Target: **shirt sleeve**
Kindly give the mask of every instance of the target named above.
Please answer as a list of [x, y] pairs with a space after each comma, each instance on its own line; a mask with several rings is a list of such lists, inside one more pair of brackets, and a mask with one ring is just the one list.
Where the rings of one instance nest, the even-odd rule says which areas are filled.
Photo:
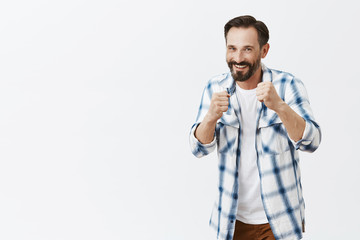
[[320, 127], [314, 118], [308, 97], [307, 92], [303, 83], [298, 79], [294, 78], [290, 83], [290, 84], [287, 88], [286, 92], [285, 99], [288, 105], [298, 114], [304, 119], [306, 124], [304, 132], [302, 137], [299, 141], [295, 142], [289, 137], [293, 144], [296, 150], [300, 150], [310, 152], [314, 152], [318, 147], [321, 141], [321, 131]]
[[192, 128], [190, 134], [190, 144], [191, 150], [194, 155], [195, 156], [199, 158], [208, 154], [215, 150], [216, 146], [216, 135], [214, 132], [214, 138], [212, 142], [207, 144], [202, 144], [195, 136], [195, 134], [194, 134], [197, 127], [200, 123], [196, 123]]
[[216, 133], [214, 133], [214, 138], [212, 142], [208, 144], [203, 144], [200, 142], [198, 140], [195, 136], [195, 131], [198, 126], [203, 120], [210, 106], [211, 100], [212, 95], [213, 91], [211, 82], [209, 81], [208, 85], [205, 88], [202, 95], [201, 101], [196, 119], [195, 123], [192, 127], [190, 133], [189, 139], [191, 151], [193, 155], [200, 158], [201, 157], [209, 154], [210, 153], [215, 150], [216, 146]]

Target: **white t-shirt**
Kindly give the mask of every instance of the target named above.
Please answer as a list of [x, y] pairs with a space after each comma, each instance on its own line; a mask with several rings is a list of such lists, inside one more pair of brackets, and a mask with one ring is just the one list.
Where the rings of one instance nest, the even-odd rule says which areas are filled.
[[241, 149], [240, 159], [238, 168], [239, 174], [239, 187], [238, 204], [237, 219], [245, 223], [252, 224], [262, 224], [268, 222], [261, 199], [260, 188], [260, 180], [257, 162], [257, 156], [255, 146], [256, 127], [257, 107], [256, 89], [246, 90], [242, 89], [236, 83], [236, 93], [241, 110], [241, 135], [240, 139]]

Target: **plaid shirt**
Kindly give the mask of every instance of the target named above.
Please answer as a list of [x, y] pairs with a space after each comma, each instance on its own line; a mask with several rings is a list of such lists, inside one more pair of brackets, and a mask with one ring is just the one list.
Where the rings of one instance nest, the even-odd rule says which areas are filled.
[[[262, 81], [267, 82], [272, 82], [279, 96], [298, 114], [306, 121], [305, 130], [302, 139], [297, 142], [292, 141], [289, 137], [286, 130], [277, 114], [266, 107], [264, 103], [258, 102], [257, 127], [255, 144], [257, 155], [257, 162], [260, 179], [261, 196], [265, 212], [274, 235], [277, 240], [301, 239], [305, 221], [304, 210], [304, 202], [301, 183], [298, 150], [314, 152], [320, 144], [321, 134], [319, 125], [315, 122], [304, 85], [299, 79], [288, 73], [270, 69], [262, 65], [263, 74]], [[210, 221], [210, 225], [215, 231], [218, 239], [232, 240], [234, 231], [237, 210], [238, 188], [238, 168], [241, 151], [240, 146], [241, 125], [240, 118], [241, 111], [235, 92], [235, 82], [229, 72], [211, 79], [204, 90], [196, 122], [192, 127], [190, 135], [190, 144], [192, 153], [197, 157], [205, 156], [214, 150], [217, 145], [218, 161], [218, 191]], [[201, 144], [194, 136], [195, 129], [201, 122], [208, 111], [213, 92], [227, 91], [230, 95], [228, 111], [217, 121], [214, 140], [208, 144]]]

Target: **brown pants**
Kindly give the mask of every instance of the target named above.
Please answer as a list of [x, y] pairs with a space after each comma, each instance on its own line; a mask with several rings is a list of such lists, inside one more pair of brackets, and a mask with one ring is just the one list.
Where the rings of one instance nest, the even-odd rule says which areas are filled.
[[275, 238], [273, 234], [269, 224], [268, 223], [255, 225], [243, 223], [243, 222], [236, 220], [235, 229], [233, 240], [275, 240]]

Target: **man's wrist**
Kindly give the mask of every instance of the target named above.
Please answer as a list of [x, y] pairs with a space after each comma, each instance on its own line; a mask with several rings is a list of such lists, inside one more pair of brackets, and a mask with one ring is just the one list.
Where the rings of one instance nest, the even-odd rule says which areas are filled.
[[289, 107], [283, 100], [281, 100], [274, 111], [279, 115], [280, 115], [285, 112], [286, 112]]
[[214, 125], [216, 124], [218, 119], [213, 117], [210, 116], [212, 115], [206, 114], [202, 122], [207, 125]]

